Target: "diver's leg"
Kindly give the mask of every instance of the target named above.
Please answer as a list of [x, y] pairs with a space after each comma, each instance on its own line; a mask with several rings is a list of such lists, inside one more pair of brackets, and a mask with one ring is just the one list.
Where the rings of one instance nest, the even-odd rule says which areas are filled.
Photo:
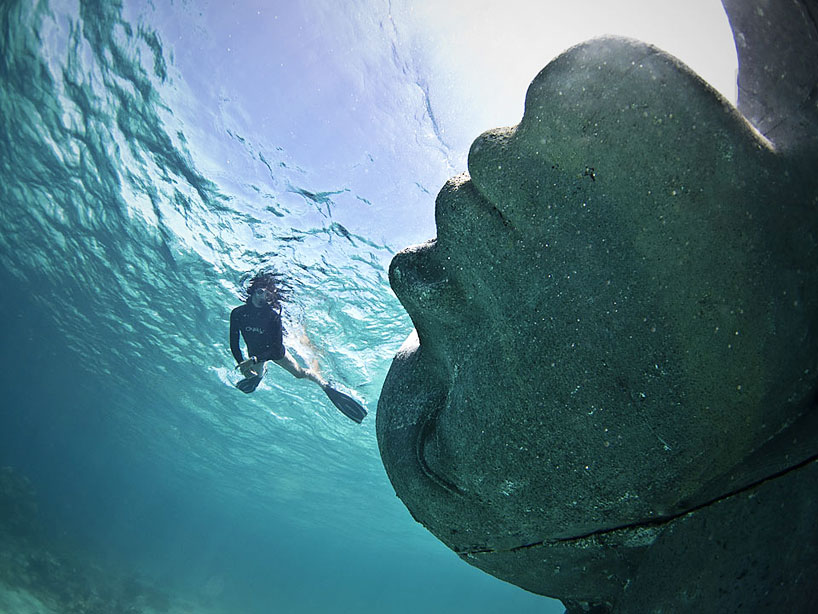
[[298, 379], [308, 379], [314, 382], [323, 388], [329, 384], [321, 376], [314, 371], [299, 366], [291, 356], [285, 352], [284, 358], [273, 361]]

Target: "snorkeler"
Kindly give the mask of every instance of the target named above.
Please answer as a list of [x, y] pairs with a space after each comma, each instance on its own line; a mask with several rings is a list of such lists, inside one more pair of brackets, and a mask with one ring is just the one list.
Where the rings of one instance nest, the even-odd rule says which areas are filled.
[[[244, 304], [233, 309], [230, 315], [230, 349], [244, 378], [236, 384], [237, 389], [249, 394], [255, 390], [266, 372], [268, 360], [274, 362], [299, 379], [308, 379], [318, 384], [337, 408], [353, 421], [360, 423], [367, 414], [366, 410], [356, 401], [347, 395], [336, 390], [315, 371], [301, 367], [286, 351], [283, 342], [282, 313], [288, 290], [278, 274], [267, 271], [261, 271], [251, 278], [246, 291], [246, 300]], [[240, 346], [240, 335], [244, 339], [249, 357], [244, 359]]]

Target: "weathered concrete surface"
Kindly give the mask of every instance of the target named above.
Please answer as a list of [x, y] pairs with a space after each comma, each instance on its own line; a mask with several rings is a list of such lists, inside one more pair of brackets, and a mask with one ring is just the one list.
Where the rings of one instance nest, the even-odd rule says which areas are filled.
[[647, 612], [814, 612], [818, 599], [818, 544], [815, 538], [818, 503], [818, 462], [812, 461], [803, 466], [688, 514], [669, 524], [649, 550], [617, 605], [616, 611], [625, 614], [643, 614]]
[[[814, 149], [794, 143], [791, 130], [778, 133], [778, 150], [686, 67], [654, 47], [623, 39], [599, 39], [573, 48], [547, 66], [531, 85], [520, 125], [483, 134], [471, 147], [468, 174], [449, 180], [436, 199], [437, 240], [396, 255], [390, 271], [391, 283], [418, 331], [397, 355], [383, 388], [376, 421], [381, 456], [394, 487], [415, 518], [471, 564], [530, 591], [561, 598], [571, 611], [710, 611], [751, 611], [758, 604], [798, 612], [814, 605], [815, 594], [803, 589], [816, 579], [814, 514], [818, 419], [815, 394], [818, 369], [818, 189]], [[740, 606], [729, 597], [748, 581], [758, 584]]]

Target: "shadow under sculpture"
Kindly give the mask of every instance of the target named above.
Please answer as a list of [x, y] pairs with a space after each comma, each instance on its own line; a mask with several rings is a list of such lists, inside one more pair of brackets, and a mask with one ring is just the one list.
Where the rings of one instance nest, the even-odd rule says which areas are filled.
[[570, 612], [745, 611], [768, 606], [796, 612], [816, 601], [817, 416], [814, 410], [818, 353], [818, 234], [815, 166], [806, 154], [781, 155], [730, 105], [684, 65], [652, 46], [626, 39], [604, 37], [572, 48], [549, 64], [530, 85], [521, 124], [484, 133], [471, 146], [467, 173], [447, 181], [436, 201], [437, 239], [395, 255], [389, 280], [417, 329], [398, 353], [385, 382], [376, 417], [381, 457], [397, 493], [416, 519], [470, 564], [527, 590], [561, 599]]

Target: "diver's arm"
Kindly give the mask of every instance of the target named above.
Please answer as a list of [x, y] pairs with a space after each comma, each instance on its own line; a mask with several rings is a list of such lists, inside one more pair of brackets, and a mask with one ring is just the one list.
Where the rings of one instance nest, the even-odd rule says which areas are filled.
[[235, 310], [233, 310], [230, 315], [230, 329], [229, 336], [231, 352], [235, 359], [238, 365], [245, 361], [241, 351], [239, 338], [240, 334], [239, 325], [237, 321], [237, 315]]

